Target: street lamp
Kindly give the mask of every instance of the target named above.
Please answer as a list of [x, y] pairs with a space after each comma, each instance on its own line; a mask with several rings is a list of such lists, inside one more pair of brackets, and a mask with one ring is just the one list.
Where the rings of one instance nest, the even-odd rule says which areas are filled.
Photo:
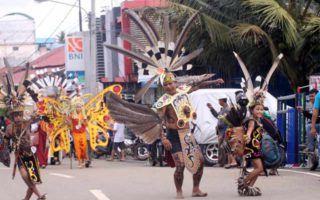
[[75, 5], [63, 2], [52, 0], [33, 0], [40, 3], [43, 2], [51, 2], [65, 5], [75, 7], [79, 7], [79, 26], [81, 33], [82, 31], [82, 25], [81, 10], [83, 10], [89, 18], [90, 22], [89, 28], [90, 48], [89, 53], [90, 51], [90, 63], [92, 70], [89, 72], [92, 74], [86, 74], [86, 85], [89, 85], [89, 89], [92, 94], [96, 94], [98, 89], [97, 85], [96, 60], [96, 29], [95, 4], [95, 0], [91, 0], [91, 13], [89, 14], [85, 9], [81, 7], [81, 0], [77, 0], [79, 1], [79, 5]]

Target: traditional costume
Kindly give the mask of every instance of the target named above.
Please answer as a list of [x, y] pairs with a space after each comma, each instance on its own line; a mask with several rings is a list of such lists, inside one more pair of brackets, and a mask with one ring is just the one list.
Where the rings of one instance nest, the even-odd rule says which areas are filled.
[[[137, 46], [145, 54], [140, 54], [109, 44], [105, 44], [106, 47], [123, 54], [132, 58], [138, 63], [139, 71], [144, 71], [148, 70], [149, 74], [154, 76], [148, 82], [145, 87], [138, 92], [135, 98], [135, 102], [138, 102], [154, 81], [158, 79], [161, 84], [168, 81], [177, 81], [171, 72], [180, 70], [192, 59], [196, 57], [204, 50], [200, 48], [186, 55], [183, 45], [187, 38], [187, 35], [190, 30], [192, 22], [195, 20], [198, 13], [193, 14], [187, 22], [182, 31], [178, 37], [176, 42], [172, 42], [173, 34], [170, 29], [170, 25], [167, 17], [163, 18], [165, 32], [165, 36], [162, 41], [160, 35], [149, 21], [144, 17], [140, 17], [133, 10], [128, 10], [127, 14], [139, 27], [147, 40], [148, 45], [145, 45], [128, 34], [122, 33], [121, 35], [123, 39], [128, 41]], [[177, 89], [177, 93], [174, 95], [165, 94], [155, 103], [154, 107], [157, 111], [168, 106], [172, 106], [177, 117], [177, 130], [170, 129], [166, 130], [172, 133], [174, 136], [171, 140], [174, 144], [177, 142], [181, 143], [183, 147], [177, 147], [179, 151], [183, 151], [184, 159], [187, 169], [194, 173], [198, 170], [199, 164], [199, 158], [198, 154], [201, 154], [193, 136], [190, 132], [189, 125], [195, 118], [196, 114], [193, 110], [188, 97], [188, 93], [190, 92], [191, 86], [199, 83], [212, 77], [214, 75], [205, 75], [194, 77], [180, 77], [178, 82], [183, 83]], [[117, 98], [113, 95], [109, 95], [108, 99], [111, 116], [117, 121], [124, 123], [127, 127], [132, 129], [134, 133], [140, 136], [146, 142], [150, 144], [159, 137], [162, 130], [160, 118], [152, 111], [139, 105], [129, 104]], [[151, 122], [149, 126], [140, 127], [138, 124], [147, 122], [140, 118], [127, 115], [129, 119], [125, 118], [126, 112], [120, 113], [122, 104], [128, 107], [127, 111], [135, 115], [142, 111], [147, 112], [150, 117], [152, 116], [153, 120], [146, 120]], [[190, 69], [191, 65], [188, 64], [186, 68]]]
[[1, 77], [2, 83], [3, 84], [0, 91], [0, 97], [1, 105], [5, 104], [7, 109], [8, 115], [11, 121], [6, 130], [6, 137], [12, 139], [15, 158], [12, 177], [15, 177], [16, 169], [17, 165], [23, 179], [28, 187], [26, 198], [30, 198], [34, 192], [38, 197], [38, 199], [46, 199], [45, 195], [40, 195], [40, 194], [35, 185], [36, 184], [42, 183], [39, 168], [38, 160], [31, 148], [30, 136], [31, 128], [31, 122], [37, 118], [34, 111], [35, 103], [31, 97], [26, 93], [25, 94], [26, 89], [23, 83], [24, 83], [28, 76], [29, 68], [29, 64], [27, 64], [25, 77], [21, 81], [19, 86], [16, 91], [14, 84], [12, 70], [5, 58], [5, 62], [7, 69], [7, 73]]
[[[164, 35], [162, 38], [153, 25], [145, 16], [140, 16], [131, 10], [127, 10], [128, 17], [139, 27], [146, 39], [148, 45], [146, 45], [132, 36], [122, 32], [120, 36], [125, 40], [138, 47], [143, 53], [138, 53], [124, 49], [114, 45], [105, 44], [106, 47], [130, 57], [134, 59], [139, 69], [138, 73], [143, 74], [147, 73], [153, 76], [141, 90], [135, 95], [135, 102], [139, 102], [144, 93], [148, 90], [152, 83], [158, 79], [163, 86], [168, 82], [178, 83], [179, 87], [177, 87], [174, 94], [165, 93], [154, 105], [153, 110], [144, 106], [127, 102], [112, 94], [107, 94], [108, 107], [113, 120], [123, 123], [145, 142], [151, 144], [160, 137], [164, 138], [162, 133], [163, 129], [162, 124], [167, 126], [167, 137], [172, 145], [171, 153], [176, 153], [178, 152], [182, 154], [182, 158], [179, 156], [179, 168], [175, 175], [183, 179], [181, 175], [185, 166], [194, 176], [194, 185], [197, 191], [193, 196], [206, 196], [207, 194], [200, 191], [198, 186], [202, 175], [203, 163], [202, 153], [189, 127], [194, 121], [196, 115], [190, 103], [188, 95], [195, 87], [205, 83], [205, 81], [214, 75], [190, 76], [175, 78], [172, 72], [185, 69], [189, 69], [193, 66], [186, 64], [191, 60], [199, 55], [203, 49], [201, 48], [187, 54], [183, 46], [189, 32], [192, 24], [196, 18], [198, 13], [195, 13], [189, 18], [175, 42], [173, 40], [174, 34], [170, 27], [168, 16], [163, 17]], [[173, 111], [168, 114], [161, 112], [169, 107]], [[168, 127], [168, 122], [171, 120], [169, 114], [173, 117], [172, 128]]]
[[[37, 76], [31, 76], [31, 80], [24, 83], [29, 93], [37, 103], [38, 109], [38, 115], [45, 119], [48, 119], [45, 127], [50, 136], [50, 151], [52, 155], [62, 150], [68, 153], [70, 150], [70, 140], [69, 131], [71, 130], [72, 135], [75, 136], [77, 155], [82, 160], [87, 158], [87, 143], [86, 130], [89, 130], [90, 147], [94, 150], [98, 146], [106, 146], [108, 143], [108, 139], [104, 142], [95, 140], [99, 131], [108, 138], [106, 130], [110, 128], [109, 126], [111, 119], [108, 115], [108, 111], [104, 101], [104, 95], [108, 92], [112, 92], [119, 95], [123, 88], [119, 85], [113, 85], [105, 89], [97, 95], [90, 98], [88, 102], [84, 104], [84, 99], [90, 96], [89, 94], [83, 95], [81, 93], [81, 86], [77, 78], [68, 81], [63, 70], [54, 69], [52, 72], [45, 72], [41, 71], [37, 73]], [[82, 108], [80, 113], [75, 112], [77, 104]], [[39, 94], [44, 90], [45, 96]], [[67, 95], [67, 91], [71, 91], [71, 93]]]
[[76, 156], [80, 167], [84, 167], [85, 163], [84, 161], [88, 159], [87, 150], [87, 136], [86, 138], [87, 118], [84, 109], [84, 103], [81, 97], [74, 97], [71, 102], [72, 110], [71, 114], [70, 115], [72, 124], [71, 133], [72, 133], [75, 150]]
[[48, 133], [50, 133], [51, 132], [47, 131], [47, 122], [41, 121], [40, 121], [38, 125], [38, 129], [37, 131], [38, 137], [38, 141], [36, 145], [37, 149], [37, 151], [36, 153], [39, 161], [39, 165], [43, 168], [44, 168], [47, 166], [48, 162], [48, 153], [49, 151], [47, 143], [48, 143]]
[[[226, 150], [232, 152], [236, 155], [243, 157], [242, 169], [241, 170], [241, 175], [238, 179], [238, 191], [239, 195], [248, 196], [257, 196], [261, 195], [261, 190], [257, 187], [252, 187], [247, 185], [246, 180], [247, 175], [246, 172], [246, 161], [249, 161], [253, 159], [261, 159], [261, 140], [263, 136], [263, 129], [262, 124], [255, 119], [251, 118], [244, 120], [243, 113], [242, 109], [237, 105], [232, 105], [231, 111], [225, 116], [224, 120], [228, 123], [231, 128], [227, 130], [229, 137], [229, 141], [224, 145]], [[234, 52], [234, 54], [239, 63], [242, 70], [245, 76], [245, 79], [242, 79], [241, 86], [244, 92], [249, 100], [249, 107], [252, 107], [257, 104], [263, 105], [263, 102], [269, 81], [273, 73], [277, 67], [283, 55], [281, 54], [277, 57], [263, 82], [261, 76], [257, 77], [254, 85], [251, 79], [250, 75], [246, 67], [240, 57]], [[250, 121], [254, 121], [253, 130], [250, 138], [244, 138], [244, 134], [248, 131], [248, 125]]]

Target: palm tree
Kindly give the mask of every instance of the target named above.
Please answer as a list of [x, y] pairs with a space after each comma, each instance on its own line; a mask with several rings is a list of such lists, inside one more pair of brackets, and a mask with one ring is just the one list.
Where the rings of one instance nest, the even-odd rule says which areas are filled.
[[58, 33], [56, 36], [58, 40], [58, 43], [63, 44], [65, 43], [65, 37], [66, 35], [64, 31], [61, 31], [59, 35]]
[[280, 71], [288, 78], [293, 90], [296, 86], [307, 84], [307, 76], [313, 73], [320, 72], [320, 58], [320, 0], [216, 0], [170, 0], [170, 8], [178, 17], [178, 21], [184, 21], [187, 15], [200, 10], [199, 25], [192, 32], [188, 45], [191, 49], [200, 44], [205, 47], [205, 53], [197, 60], [205, 64], [209, 64], [217, 66], [230, 73], [236, 64], [236, 60], [232, 56], [232, 51], [238, 51], [251, 70], [262, 71], [266, 71], [262, 66], [269, 67], [277, 55], [282, 52], [285, 56], [280, 65]]

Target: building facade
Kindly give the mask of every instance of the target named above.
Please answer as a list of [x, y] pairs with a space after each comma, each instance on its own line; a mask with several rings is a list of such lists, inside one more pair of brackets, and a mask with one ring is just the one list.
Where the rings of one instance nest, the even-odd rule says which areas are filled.
[[38, 47], [35, 42], [36, 41], [35, 30], [35, 23], [34, 19], [30, 16], [22, 13], [11, 13], [6, 15], [1, 19], [0, 24], [0, 67], [4, 67], [3, 58], [6, 57], [11, 66], [17, 66], [22, 64], [25, 60], [29, 60], [37, 57], [38, 55], [36, 53]]

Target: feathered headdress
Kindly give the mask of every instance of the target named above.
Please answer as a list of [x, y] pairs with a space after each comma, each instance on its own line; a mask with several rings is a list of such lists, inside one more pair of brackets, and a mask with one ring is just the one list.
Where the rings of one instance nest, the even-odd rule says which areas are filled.
[[25, 93], [26, 89], [23, 84], [24, 80], [28, 77], [29, 69], [30, 66], [28, 62], [26, 65], [26, 70], [24, 78], [21, 80], [19, 85], [17, 89], [16, 89], [14, 85], [13, 72], [12, 68], [6, 58], [4, 58], [4, 61], [6, 69], [6, 73], [1, 75], [0, 79], [1, 79], [2, 84], [0, 92], [0, 105], [1, 109], [6, 109], [9, 114], [17, 112], [23, 112], [23, 119], [27, 121], [30, 117], [33, 111], [34, 103], [30, 97], [27, 93]]
[[[173, 32], [170, 28], [169, 18], [166, 15], [163, 19], [163, 24], [165, 32], [164, 39], [162, 40], [159, 33], [156, 30], [153, 24], [144, 16], [140, 17], [137, 13], [131, 10], [126, 11], [131, 20], [139, 27], [147, 41], [148, 45], [145, 45], [132, 36], [126, 33], [121, 33], [120, 37], [124, 40], [128, 41], [132, 44], [136, 45], [143, 53], [138, 53], [110, 44], [105, 44], [106, 47], [112, 50], [116, 51], [134, 59], [136, 62], [140, 72], [146, 70], [153, 76], [141, 90], [135, 95], [135, 100], [137, 103], [150, 87], [154, 81], [161, 77], [166, 77], [162, 75], [167, 72], [172, 72], [182, 70], [185, 65], [200, 54], [204, 49], [200, 48], [186, 55], [186, 52], [183, 46], [186, 40], [192, 24], [199, 12], [194, 13], [188, 20], [176, 40], [177, 41], [173, 41]], [[187, 69], [191, 69], [191, 65], [187, 65]]]
[[26, 87], [28, 92], [34, 100], [36, 102], [37, 102], [39, 97], [43, 95], [46, 96], [53, 96], [57, 97], [60, 95], [67, 95], [61, 93], [66, 93], [67, 91], [72, 89], [73, 92], [67, 96], [71, 98], [75, 96], [79, 96], [81, 91], [81, 86], [76, 76], [73, 80], [69, 81], [68, 80], [67, 76], [65, 74], [65, 70], [63, 69], [55, 68], [50, 71], [46, 69], [40, 70], [36, 70], [35, 73], [30, 75], [29, 80], [25, 80], [24, 82], [24, 86]]
[[258, 101], [262, 101], [265, 97], [265, 93], [267, 92], [268, 86], [270, 80], [272, 75], [276, 69], [279, 64], [280, 60], [282, 59], [283, 55], [282, 53], [278, 55], [278, 56], [271, 67], [265, 79], [263, 80], [262, 76], [257, 76], [254, 85], [251, 79], [251, 77], [247, 69], [247, 68], [242, 60], [236, 52], [233, 52], [240, 66], [245, 77], [245, 79], [242, 78], [242, 80], [240, 84], [250, 103], [251, 102]]

